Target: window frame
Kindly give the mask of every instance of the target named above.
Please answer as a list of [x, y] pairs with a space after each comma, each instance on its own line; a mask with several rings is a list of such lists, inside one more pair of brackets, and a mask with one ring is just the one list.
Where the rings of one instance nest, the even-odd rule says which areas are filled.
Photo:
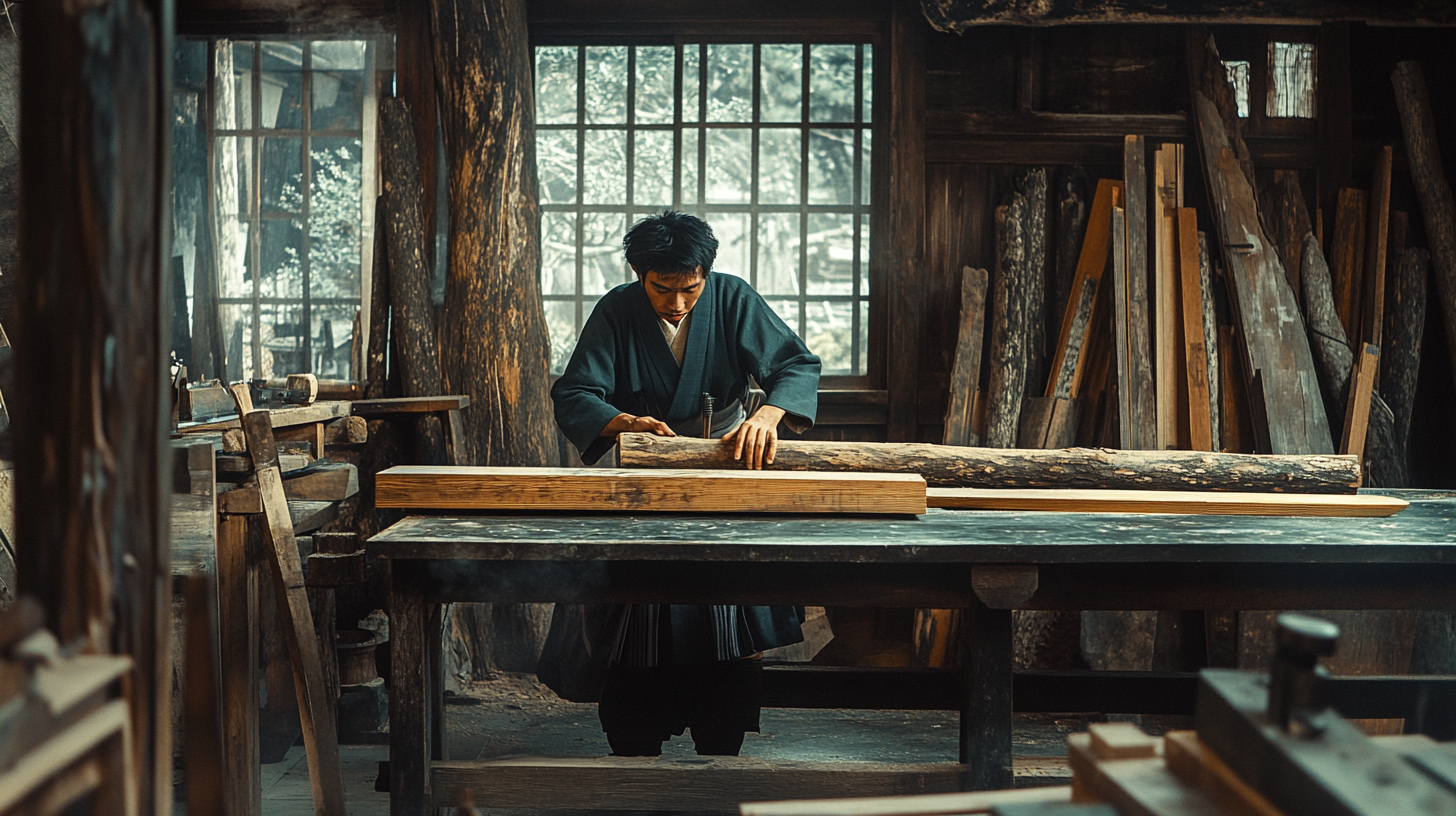
[[[821, 376], [820, 391], [856, 391], [883, 388], [885, 373], [889, 273], [881, 261], [888, 202], [889, 80], [890, 58], [887, 33], [882, 25], [848, 22], [817, 27], [812, 31], [795, 30], [790, 26], [743, 23], [709, 27], [699, 24], [666, 24], [631, 27], [632, 32], [612, 33], [619, 26], [584, 26], [533, 23], [529, 45], [532, 55], [538, 46], [681, 46], [685, 44], [871, 44], [875, 53], [869, 128], [871, 138], [869, 190], [861, 191], [870, 232], [868, 250], [862, 259], [868, 306], [867, 338], [862, 349], [863, 374]], [[756, 135], [762, 125], [756, 121], [742, 123], [674, 122], [671, 131], [680, 134], [682, 127], [732, 127], [752, 129]], [[745, 213], [758, 209], [756, 187], [752, 203], [740, 205], [707, 204], [701, 200], [683, 209], [693, 213], [704, 206], [712, 212], [724, 207], [742, 207]], [[807, 131], [818, 127], [833, 127], [842, 123], [803, 122], [798, 125]], [[580, 189], [573, 207], [579, 212], [594, 206], [583, 204]], [[701, 171], [705, 153], [699, 148], [699, 185], [705, 183]], [[675, 71], [680, 75], [682, 68], [681, 50], [677, 51]], [[799, 211], [810, 212], [807, 200], [794, 205]], [[631, 203], [621, 207], [609, 205], [612, 210], [635, 209]], [[802, 261], [805, 249], [801, 247], [801, 276], [808, 273]], [[756, 253], [750, 253], [750, 269], [757, 264]], [[579, 133], [583, 126], [580, 122], [569, 129]], [[536, 59], [531, 59], [534, 89]], [[757, 96], [761, 89], [756, 81], [753, 92]], [[584, 67], [578, 60], [578, 77]]]

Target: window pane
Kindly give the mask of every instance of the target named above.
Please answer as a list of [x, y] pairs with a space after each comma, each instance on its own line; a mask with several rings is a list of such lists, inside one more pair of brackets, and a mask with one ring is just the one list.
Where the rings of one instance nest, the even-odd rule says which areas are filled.
[[811, 45], [810, 50], [810, 120], [817, 122], [850, 122], [854, 120], [855, 84], [855, 47], [851, 45]]
[[234, 382], [250, 377], [254, 368], [251, 342], [252, 330], [251, 308], [238, 304], [219, 304], [219, 320], [223, 342], [226, 372], [225, 381]]
[[610, 124], [626, 123], [627, 75], [627, 46], [587, 46], [586, 51], [586, 83], [585, 88], [586, 122]]
[[1314, 55], [1315, 45], [1307, 43], [1270, 42], [1269, 47], [1269, 83], [1266, 112], [1269, 117], [1293, 117], [1310, 118], [1314, 117], [1315, 91]]
[[857, 339], [858, 361], [854, 369], [851, 373], [857, 375], [863, 374], [868, 370], [869, 336], [869, 302], [861, 299], [858, 303], [859, 322]]
[[349, 41], [315, 41], [311, 43], [311, 65], [314, 70], [337, 70], [360, 71], [365, 69], [367, 46], [365, 41], [353, 40]]
[[584, 135], [584, 204], [625, 204], [626, 180], [624, 174], [626, 163], [626, 130], [602, 130], [598, 131], [586, 131]]
[[802, 336], [809, 348], [822, 359], [824, 374], [850, 374], [853, 336], [853, 304], [848, 302], [816, 301], [810, 300], [806, 305], [805, 327]]
[[306, 328], [303, 322], [303, 312], [301, 304], [264, 304], [260, 309], [261, 320], [262, 358], [254, 376], [263, 377], [281, 377], [291, 373], [299, 373], [307, 370], [303, 350], [303, 341]]
[[577, 117], [577, 46], [543, 46], [535, 49], [536, 61], [536, 88], [537, 122], [541, 124], [575, 124]]
[[636, 48], [636, 58], [635, 121], [639, 124], [672, 124], [674, 117], [674, 69], [675, 49], [671, 46], [641, 46]]
[[219, 221], [218, 271], [220, 298], [250, 297], [252, 293], [252, 277], [245, 264], [250, 250], [250, 224], [246, 219], [226, 218]]
[[872, 122], [873, 60], [873, 44], [865, 44], [863, 48], [864, 64], [862, 81], [863, 105], [861, 116], [861, 121], [867, 123]]
[[853, 255], [853, 215], [837, 213], [809, 213], [808, 220], [806, 286], [808, 295], [851, 295], [853, 291], [854, 272]]
[[362, 246], [360, 238], [361, 166], [362, 143], [359, 139], [315, 138], [312, 142], [312, 184], [309, 213], [310, 294], [319, 297], [359, 297]]
[[262, 211], [266, 213], [283, 212], [297, 213], [302, 211], [302, 139], [290, 138], [265, 138], [262, 142], [263, 165], [262, 170]]
[[797, 300], [768, 298], [767, 301], [772, 310], [784, 321], [791, 330], [803, 337], [802, 326], [799, 317], [799, 304]]
[[664, 208], [672, 204], [673, 164], [673, 133], [669, 131], [637, 131], [635, 135], [633, 200], [635, 204]]
[[680, 160], [681, 172], [681, 194], [680, 198], [683, 206], [692, 206], [697, 204], [699, 199], [699, 153], [698, 149], [701, 131], [694, 129], [682, 131], [682, 155]]
[[260, 293], [262, 297], [280, 297], [301, 298], [303, 293], [301, 262], [302, 227], [299, 221], [290, 220], [265, 220], [261, 222]]
[[810, 131], [809, 148], [810, 167], [808, 183], [809, 203], [845, 205], [853, 204], [853, 131], [848, 129], [822, 130]]
[[1246, 61], [1225, 61], [1224, 64], [1228, 80], [1233, 89], [1239, 117], [1248, 117], [1250, 113], [1249, 91], [1250, 63]]
[[797, 129], [765, 129], [760, 131], [759, 142], [759, 204], [798, 204], [800, 200], [801, 174], [801, 131]]
[[551, 349], [551, 366], [553, 371], [559, 371], [564, 369], [577, 342], [578, 333], [575, 321], [575, 302], [559, 300], [548, 300], [543, 304]]
[[576, 217], [573, 213], [546, 211], [541, 213], [542, 248], [541, 257], [541, 280], [543, 293], [550, 295], [570, 295], [576, 292]]
[[761, 48], [761, 64], [760, 119], [764, 122], [798, 122], [803, 120], [802, 96], [803, 45], [763, 44]]
[[753, 47], [748, 44], [710, 44], [708, 50], [708, 122], [752, 122], [752, 65]]
[[538, 130], [536, 149], [541, 201], [544, 204], [561, 204], [572, 203], [576, 200], [577, 146], [577, 136], [576, 131]]
[[362, 127], [362, 106], [364, 73], [360, 71], [336, 71], [315, 71], [311, 73], [311, 98], [312, 116], [310, 125], [311, 129], [357, 130]]
[[863, 213], [860, 217], [859, 250], [859, 264], [857, 272], [860, 283], [860, 288], [859, 292], [861, 297], [866, 297], [870, 289], [870, 284], [868, 272], [870, 264], [870, 216]]
[[766, 213], [760, 215], [758, 221], [758, 253], [757, 288], [760, 293], [767, 295], [797, 295], [799, 291], [800, 228], [800, 216], [796, 213]]
[[625, 216], [615, 213], [588, 213], [583, 215], [583, 253], [582, 294], [599, 295], [628, 280], [627, 266], [622, 253], [622, 238], [625, 231]]
[[320, 377], [340, 379], [353, 379], [351, 355], [354, 316], [359, 306], [352, 304], [327, 304], [313, 307], [311, 314], [312, 354], [312, 365], [308, 370]]
[[871, 202], [872, 184], [871, 168], [872, 164], [872, 131], [864, 128], [860, 131], [861, 141], [860, 168], [860, 188], [855, 204], [867, 205]]
[[685, 44], [683, 49], [682, 104], [682, 122], [699, 122], [700, 111], [701, 63], [700, 44]]
[[216, 128], [222, 130], [247, 129], [252, 127], [251, 82], [254, 56], [252, 43], [229, 44], [226, 40], [217, 43], [215, 67], [216, 84], [214, 104]]
[[219, 286], [221, 297], [251, 296], [251, 283], [246, 280], [245, 256], [249, 243], [249, 182], [252, 177], [252, 139], [241, 137], [220, 137], [215, 140], [214, 154], [215, 172], [213, 196], [218, 227], [218, 244], [215, 249], [219, 273]]
[[746, 214], [712, 214], [707, 217], [720, 244], [714, 266], [715, 271], [746, 279], [750, 277], [749, 254], [749, 224], [750, 216]]
[[708, 131], [708, 147], [707, 164], [708, 184], [706, 198], [707, 203], [749, 203], [751, 194], [751, 129], [715, 129]]
[[262, 127], [296, 129], [303, 127], [302, 92], [303, 81], [301, 68], [303, 56], [301, 44], [293, 43], [264, 43], [262, 47], [262, 62], [260, 110]]

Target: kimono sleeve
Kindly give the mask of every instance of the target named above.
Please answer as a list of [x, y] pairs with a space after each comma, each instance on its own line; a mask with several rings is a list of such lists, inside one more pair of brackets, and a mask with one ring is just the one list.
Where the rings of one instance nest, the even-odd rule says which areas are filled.
[[555, 421], [569, 441], [578, 448], [585, 463], [593, 464], [615, 443], [614, 439], [601, 436], [601, 432], [612, 419], [623, 412], [612, 404], [617, 376], [618, 332], [625, 329], [608, 299], [604, 298], [588, 319], [565, 371], [551, 389]]

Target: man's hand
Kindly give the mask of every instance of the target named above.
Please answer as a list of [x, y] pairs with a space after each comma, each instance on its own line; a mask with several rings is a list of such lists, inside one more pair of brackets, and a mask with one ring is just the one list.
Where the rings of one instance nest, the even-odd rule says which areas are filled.
[[723, 441], [736, 440], [734, 460], [746, 459], [745, 464], [748, 469], [761, 469], [765, 465], [773, 463], [778, 439], [777, 428], [785, 412], [782, 408], [770, 405], [763, 405], [747, 420], [732, 432], [723, 437]]
[[660, 436], [671, 437], [676, 435], [672, 429], [665, 423], [651, 416], [638, 416], [622, 413], [613, 418], [604, 428], [599, 436], [606, 437], [614, 437], [622, 433], [630, 432], [649, 433]]

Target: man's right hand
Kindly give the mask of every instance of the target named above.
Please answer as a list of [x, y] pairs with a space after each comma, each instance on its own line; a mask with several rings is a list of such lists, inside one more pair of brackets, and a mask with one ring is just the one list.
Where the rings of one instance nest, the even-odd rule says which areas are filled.
[[675, 432], [665, 423], [651, 416], [635, 416], [625, 413], [621, 413], [612, 419], [604, 428], [600, 435], [604, 437], [614, 437], [625, 432], [648, 433], [656, 435], [669, 437], [676, 436]]

